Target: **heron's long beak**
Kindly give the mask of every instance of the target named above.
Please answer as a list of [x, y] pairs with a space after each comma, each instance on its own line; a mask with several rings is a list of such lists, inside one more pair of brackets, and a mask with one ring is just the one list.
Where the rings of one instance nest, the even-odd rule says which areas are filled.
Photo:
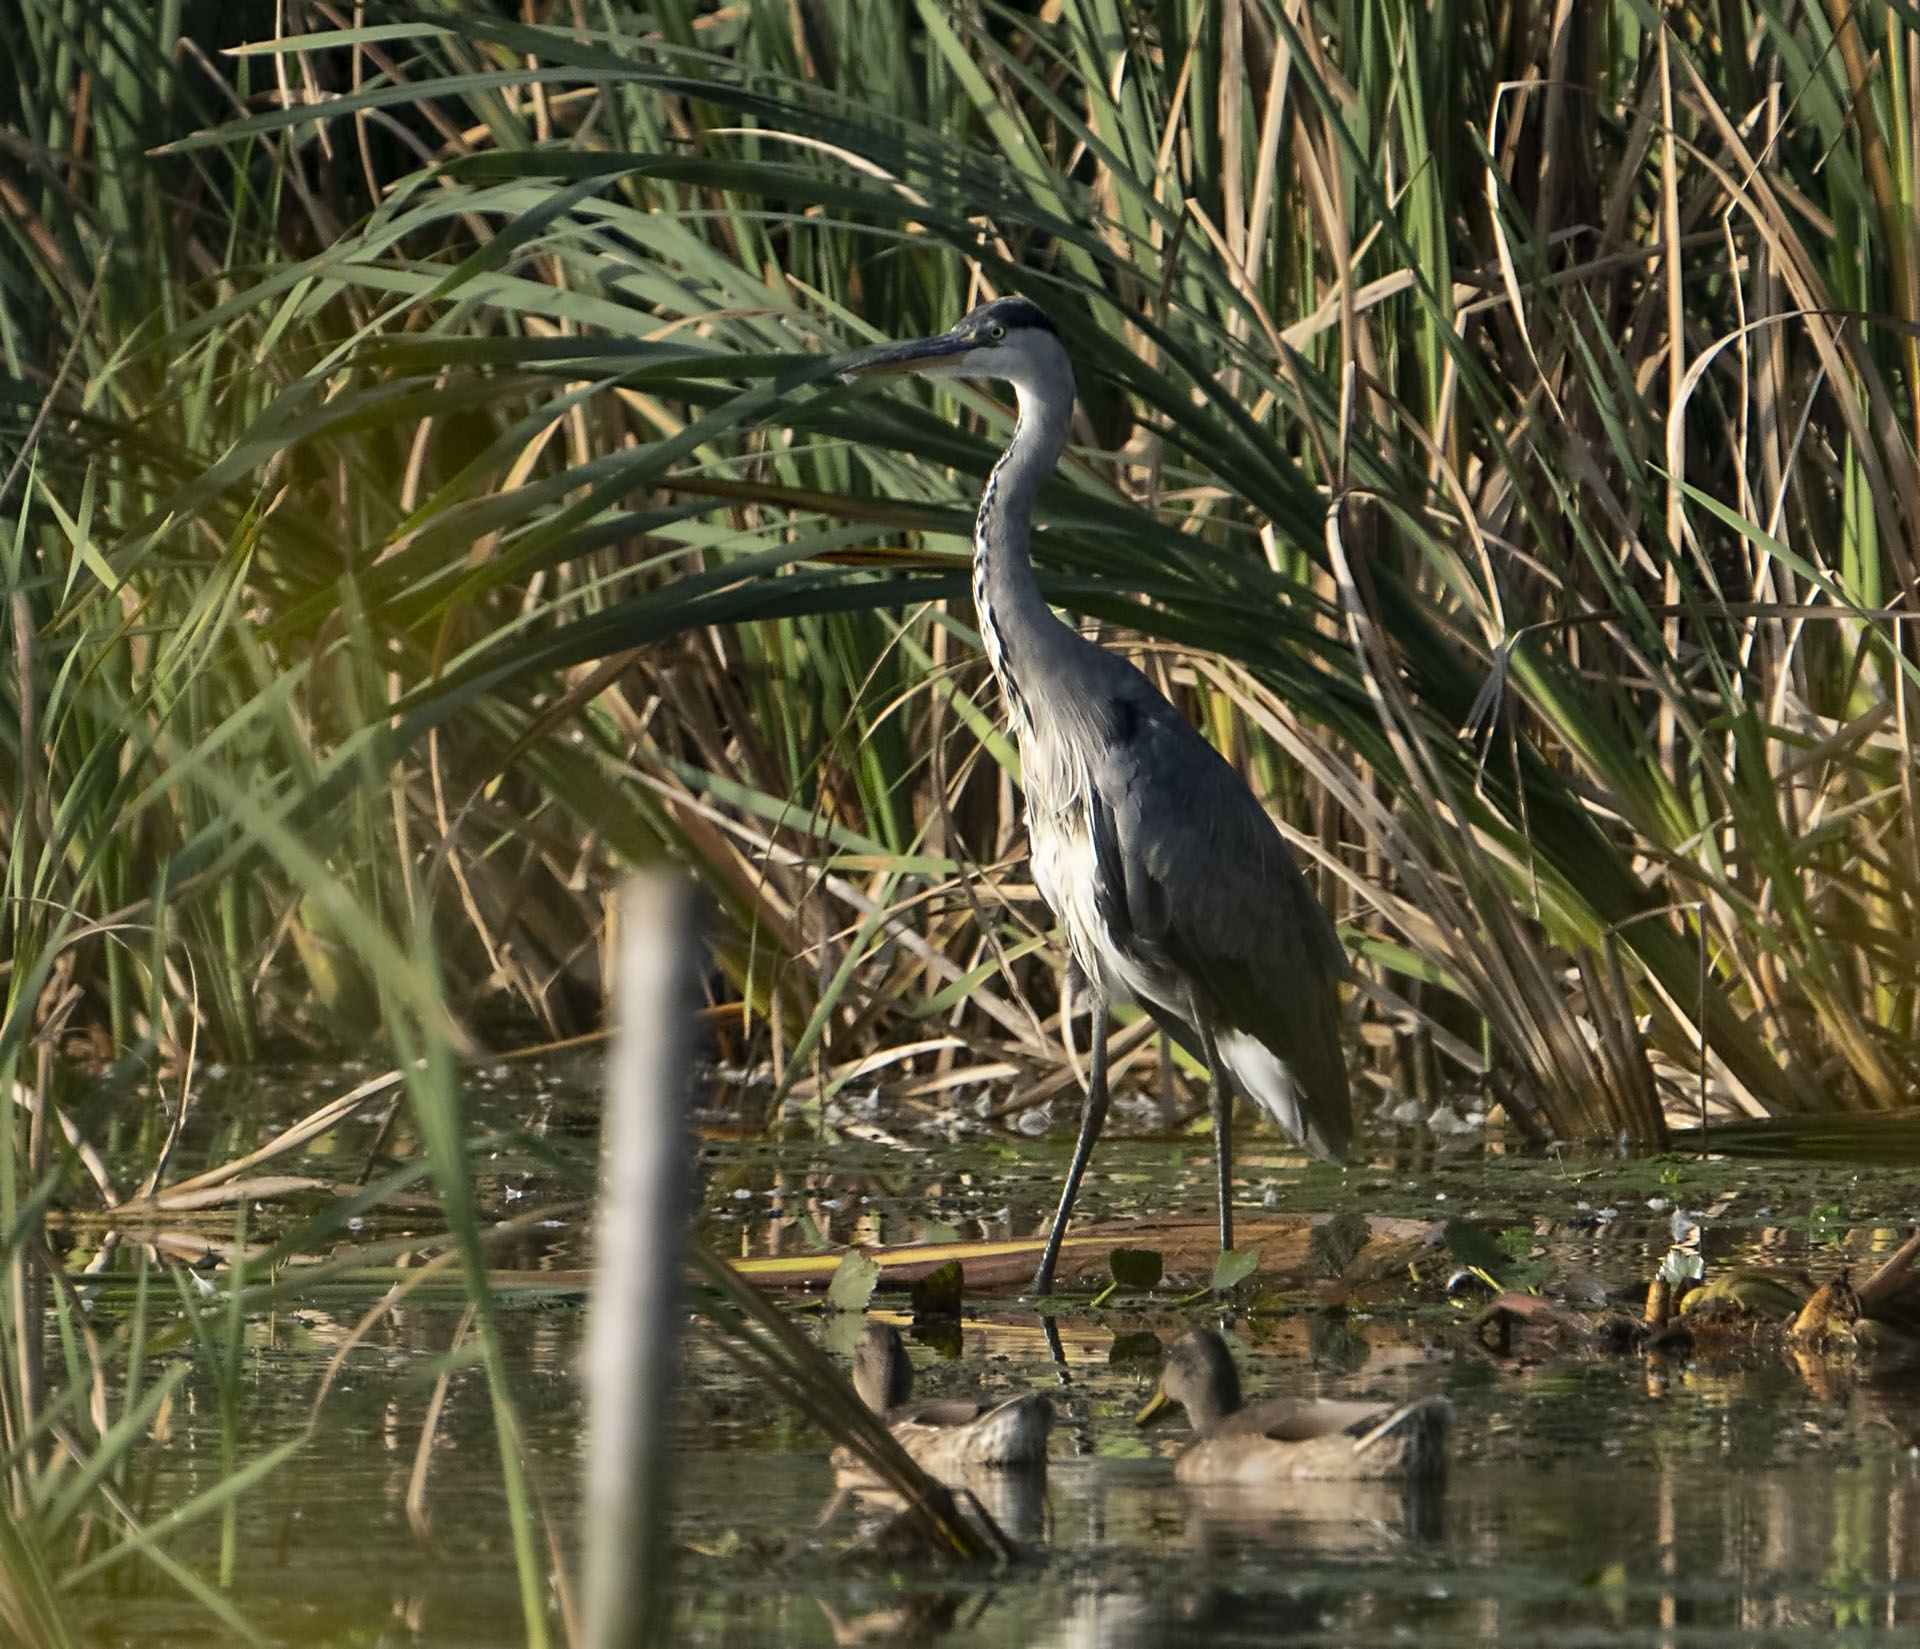
[[901, 374], [915, 371], [930, 363], [967, 352], [975, 346], [976, 340], [953, 332], [881, 349], [841, 371], [840, 376], [847, 381], [873, 376]]
[[1144, 1426], [1150, 1423], [1172, 1404], [1162, 1384], [1156, 1386], [1156, 1391], [1135, 1417], [1136, 1426]]

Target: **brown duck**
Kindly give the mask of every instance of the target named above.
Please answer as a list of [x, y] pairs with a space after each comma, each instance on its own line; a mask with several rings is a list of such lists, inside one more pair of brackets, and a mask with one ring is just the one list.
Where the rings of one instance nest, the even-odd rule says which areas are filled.
[[[975, 1467], [1028, 1468], [1044, 1465], [1052, 1415], [1050, 1399], [1038, 1392], [998, 1399], [950, 1398], [911, 1402], [913, 1371], [903, 1340], [893, 1326], [870, 1321], [855, 1344], [852, 1362], [852, 1382], [863, 1402], [884, 1420], [893, 1436], [923, 1469], [936, 1478], [947, 1482]], [[851, 1464], [842, 1460], [838, 1450], [835, 1465]]]
[[1175, 1478], [1191, 1485], [1261, 1485], [1304, 1480], [1362, 1481], [1435, 1477], [1443, 1474], [1452, 1407], [1444, 1398], [1422, 1398], [1403, 1405], [1318, 1399], [1279, 1399], [1242, 1407], [1238, 1373], [1225, 1341], [1216, 1333], [1197, 1329], [1181, 1338], [1168, 1351], [1158, 1389], [1137, 1418], [1144, 1425], [1171, 1403], [1183, 1405], [1198, 1437], [1175, 1461]]

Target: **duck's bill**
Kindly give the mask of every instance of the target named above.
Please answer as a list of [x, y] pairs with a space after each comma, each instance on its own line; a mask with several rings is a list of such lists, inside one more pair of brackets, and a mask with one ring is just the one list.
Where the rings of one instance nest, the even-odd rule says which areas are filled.
[[883, 348], [842, 369], [839, 376], [847, 380], [886, 375], [909, 373], [965, 353], [974, 346], [973, 340], [949, 334]]
[[1152, 1397], [1139, 1411], [1135, 1418], [1136, 1425], [1144, 1426], [1150, 1423], [1169, 1407], [1171, 1401], [1163, 1387], [1157, 1387]]

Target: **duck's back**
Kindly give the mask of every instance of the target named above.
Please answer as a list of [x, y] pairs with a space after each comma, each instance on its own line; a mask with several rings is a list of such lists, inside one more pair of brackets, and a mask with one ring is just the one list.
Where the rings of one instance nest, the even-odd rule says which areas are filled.
[[[1044, 1466], [1053, 1408], [1046, 1394], [1035, 1392], [995, 1401], [956, 1397], [906, 1403], [888, 1411], [884, 1418], [891, 1434], [922, 1469], [946, 1482], [976, 1467], [1025, 1468]], [[847, 1478], [864, 1478], [866, 1471], [851, 1450], [836, 1449], [831, 1460], [836, 1472]]]
[[1272, 1401], [1236, 1412], [1186, 1450], [1176, 1463], [1176, 1478], [1185, 1483], [1252, 1486], [1287, 1481], [1326, 1480], [1367, 1481], [1438, 1476], [1444, 1471], [1452, 1408], [1444, 1399], [1426, 1398], [1404, 1405], [1324, 1400]]
[[911, 1456], [934, 1477], [941, 1477], [976, 1466], [1025, 1467], [1044, 1464], [1053, 1408], [1045, 1393], [1029, 1393], [997, 1402], [954, 1398], [912, 1404], [887, 1416], [890, 1430]]

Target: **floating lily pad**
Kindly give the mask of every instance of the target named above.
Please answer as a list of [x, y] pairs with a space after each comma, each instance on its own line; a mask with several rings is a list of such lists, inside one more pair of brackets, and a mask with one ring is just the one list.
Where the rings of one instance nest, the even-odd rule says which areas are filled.
[[1470, 1221], [1458, 1219], [1446, 1223], [1442, 1240], [1456, 1262], [1497, 1289], [1535, 1291], [1554, 1275], [1557, 1264], [1542, 1248], [1532, 1226], [1511, 1226], [1495, 1234]]
[[1211, 1285], [1212, 1290], [1217, 1293], [1225, 1293], [1254, 1273], [1259, 1264], [1259, 1251], [1255, 1249], [1222, 1251], [1216, 1263]]
[[841, 1362], [851, 1362], [860, 1336], [866, 1326], [865, 1314], [830, 1310], [823, 1314], [824, 1344], [829, 1354]]
[[837, 1310], [845, 1312], [862, 1312], [867, 1308], [881, 1275], [881, 1266], [856, 1249], [848, 1251], [838, 1265], [829, 1283], [827, 1294], [828, 1304]]
[[1365, 1216], [1353, 1210], [1344, 1210], [1313, 1228], [1310, 1239], [1311, 1252], [1320, 1275], [1333, 1278], [1343, 1276], [1370, 1239], [1371, 1227]]
[[1443, 1233], [1443, 1242], [1458, 1265], [1479, 1270], [1496, 1279], [1502, 1277], [1508, 1267], [1510, 1258], [1493, 1235], [1480, 1226], [1466, 1220], [1457, 1219], [1446, 1222]]
[[912, 1325], [911, 1334], [914, 1341], [928, 1347], [944, 1359], [957, 1360], [964, 1350], [961, 1322], [957, 1315], [936, 1314], [929, 1316], [916, 1316]]
[[1110, 1366], [1134, 1366], [1157, 1367], [1163, 1358], [1163, 1349], [1160, 1339], [1153, 1332], [1140, 1331], [1116, 1335], [1109, 1350], [1108, 1361]]
[[1163, 1256], [1156, 1250], [1117, 1248], [1109, 1253], [1109, 1270], [1115, 1286], [1132, 1290], [1149, 1291], [1157, 1286], [1163, 1274]]
[[909, 1286], [913, 1313], [918, 1317], [929, 1315], [959, 1316], [962, 1304], [964, 1279], [962, 1264], [957, 1260], [950, 1260]]
[[1308, 1321], [1309, 1351], [1314, 1367], [1342, 1373], [1355, 1372], [1366, 1365], [1372, 1348], [1363, 1329], [1342, 1310], [1315, 1313]]

